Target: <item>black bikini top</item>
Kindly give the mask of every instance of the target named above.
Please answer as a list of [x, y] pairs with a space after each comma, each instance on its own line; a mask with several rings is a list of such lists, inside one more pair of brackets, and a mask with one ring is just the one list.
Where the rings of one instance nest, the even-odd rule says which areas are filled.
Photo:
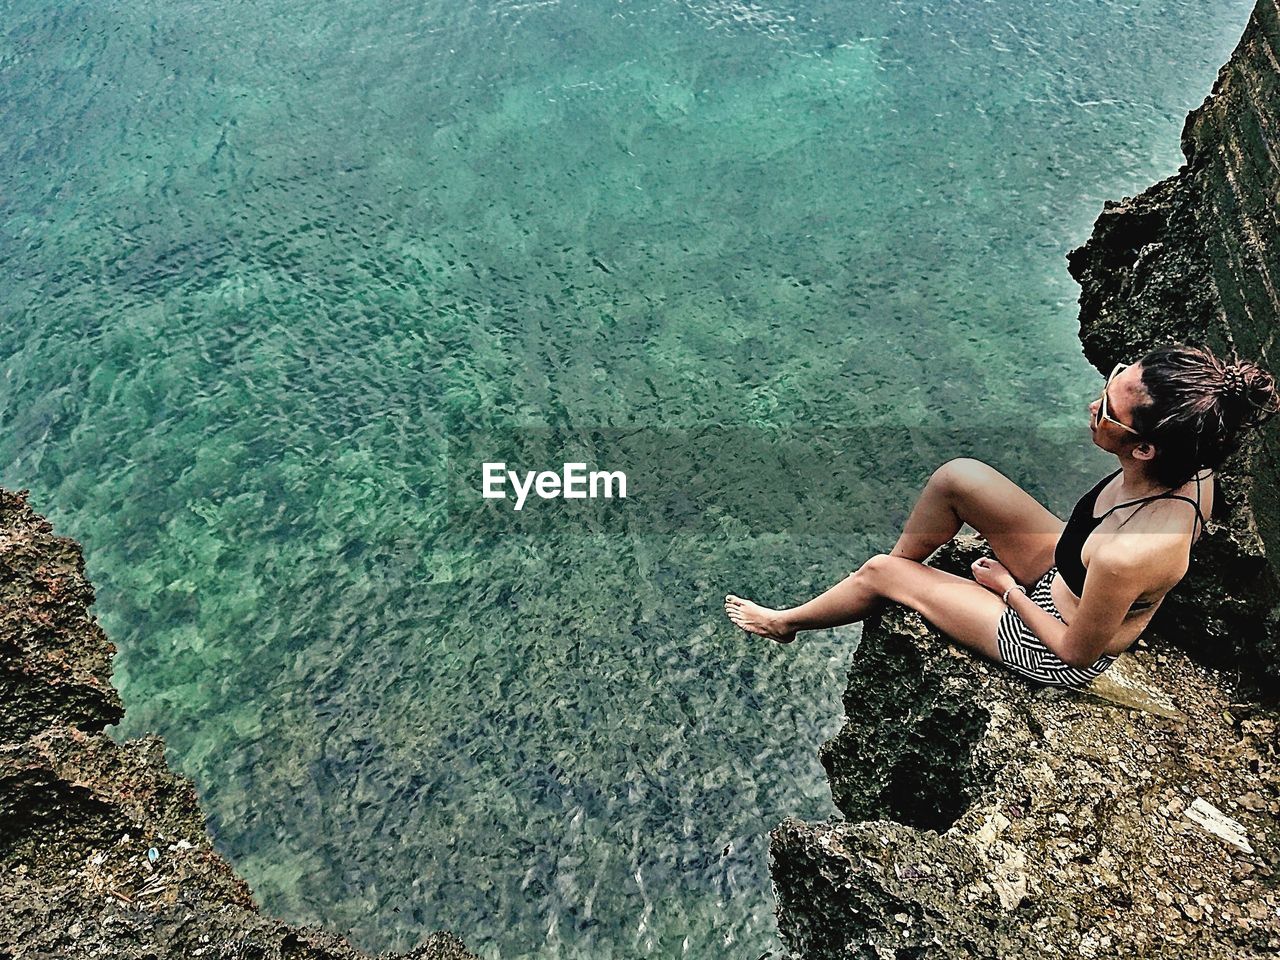
[[[1196, 500], [1169, 492], [1141, 498], [1117, 504], [1098, 517], [1093, 517], [1093, 510], [1100, 492], [1107, 483], [1122, 472], [1117, 470], [1100, 481], [1077, 502], [1055, 548], [1055, 564], [1067, 585], [1077, 597], [1082, 596], [1086, 571], [1082, 558], [1082, 550], [1086, 539], [1109, 514], [1120, 508], [1146, 503], [1161, 499], [1180, 499], [1192, 504], [1196, 510], [1196, 516], [1193, 522], [1192, 541], [1195, 541], [1197, 522], [1202, 528], [1206, 522], [1201, 512], [1199, 503], [1200, 487], [1200, 476], [1196, 474], [1197, 490]], [[1136, 602], [1130, 609], [1139, 609], [1150, 606], [1151, 603]]]

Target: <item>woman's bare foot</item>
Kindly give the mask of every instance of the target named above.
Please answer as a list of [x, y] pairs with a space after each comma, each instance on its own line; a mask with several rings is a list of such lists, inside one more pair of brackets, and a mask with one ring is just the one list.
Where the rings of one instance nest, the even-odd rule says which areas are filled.
[[794, 640], [797, 631], [787, 629], [785, 622], [780, 612], [730, 594], [725, 597], [725, 609], [728, 616], [735, 625], [747, 631], [763, 636], [780, 643], [788, 643]]

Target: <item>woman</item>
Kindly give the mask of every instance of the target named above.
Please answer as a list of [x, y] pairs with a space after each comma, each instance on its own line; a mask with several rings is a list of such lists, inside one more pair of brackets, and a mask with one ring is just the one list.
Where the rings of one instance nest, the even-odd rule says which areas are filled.
[[[725, 599], [726, 614], [739, 628], [788, 643], [797, 632], [861, 621], [888, 599], [910, 606], [950, 637], [1029, 678], [1053, 686], [1082, 687], [1107, 668], [1143, 631], [1165, 595], [1188, 569], [1190, 546], [1197, 540], [1214, 503], [1213, 471], [1238, 446], [1243, 430], [1260, 425], [1280, 409], [1274, 377], [1253, 363], [1234, 361], [1227, 365], [1206, 349], [1178, 344], [1154, 349], [1135, 364], [1117, 364], [1090, 408], [1092, 442], [1118, 459], [1120, 467], [1082, 497], [1065, 523], [993, 467], [972, 459], [954, 459], [933, 472], [891, 553], [874, 556], [841, 583], [798, 607], [776, 611], [730, 594]], [[999, 560], [983, 558], [971, 565], [975, 582], [924, 565], [923, 561], [958, 532], [966, 522], [984, 537]]]

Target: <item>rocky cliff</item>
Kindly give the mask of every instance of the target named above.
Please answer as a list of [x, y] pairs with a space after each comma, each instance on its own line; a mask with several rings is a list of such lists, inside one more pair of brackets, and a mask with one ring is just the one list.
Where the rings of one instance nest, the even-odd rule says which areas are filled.
[[[110, 681], [113, 647], [89, 612], [94, 592], [85, 578], [81, 548], [72, 540], [54, 536], [50, 524], [31, 510], [24, 494], [0, 490], [0, 958], [146, 957], [150, 958], [249, 957], [265, 960], [356, 960], [365, 956], [334, 934], [292, 926], [260, 914], [245, 883], [212, 847], [192, 784], [167, 768], [162, 740], [152, 737], [118, 744], [102, 731], [122, 717], [122, 704]], [[454, 936], [437, 932], [405, 957], [421, 960], [462, 960], [472, 956]]]
[[[1038, 687], [950, 645], [911, 612], [897, 606], [866, 626], [844, 698], [846, 725], [821, 751], [837, 806], [847, 819], [814, 824], [787, 819], [772, 832], [770, 854], [780, 932], [792, 955], [805, 960], [863, 958], [1169, 957], [1231, 960], [1280, 955], [1280, 727], [1275, 713], [1243, 700], [1230, 680], [1161, 638], [1153, 639], [1119, 661], [1091, 695]], [[934, 562], [962, 574], [984, 544], [961, 538]]]
[[[1138, 196], [1106, 204], [1087, 243], [1069, 255], [1069, 270], [1081, 286], [1080, 335], [1085, 354], [1100, 370], [1172, 340], [1209, 344], [1216, 352], [1238, 350], [1242, 358], [1260, 360], [1273, 371], [1280, 371], [1280, 356], [1273, 353], [1280, 314], [1280, 11], [1275, 0], [1259, 0], [1240, 42], [1203, 105], [1188, 116], [1181, 139], [1186, 162], [1179, 172]], [[1274, 421], [1261, 437], [1227, 465], [1220, 479], [1224, 495], [1219, 527], [1197, 545], [1190, 572], [1162, 606], [1152, 628], [1194, 652], [1198, 660], [1231, 670], [1273, 702], [1280, 690], [1280, 429]]]
[[[913, 613], [894, 606], [866, 627], [844, 698], [846, 724], [821, 751], [837, 806], [847, 819], [812, 824], [787, 819], [772, 834], [770, 852], [780, 933], [794, 956], [801, 958], [1099, 957], [1244, 958], [1280, 955], [1280, 726], [1274, 706], [1280, 687], [1280, 512], [1276, 454], [1280, 428], [1275, 421], [1221, 472], [1222, 506], [1197, 548], [1190, 573], [1166, 601], [1143, 640], [1086, 694], [1039, 688], [952, 646]], [[1180, 171], [1137, 197], [1106, 205], [1088, 242], [1069, 256], [1069, 268], [1081, 286], [1081, 339], [1086, 355], [1100, 370], [1172, 339], [1204, 343], [1280, 369], [1272, 353], [1280, 310], [1280, 11], [1275, 0], [1259, 0], [1243, 36], [1204, 104], [1187, 118], [1182, 140], [1187, 161]], [[963, 575], [983, 544], [960, 539], [932, 562]]]
[[[801, 958], [1152, 957], [1251, 958], [1280, 954], [1280, 725], [1271, 706], [1280, 685], [1277, 644], [1280, 603], [1280, 515], [1275, 426], [1223, 472], [1224, 509], [1147, 638], [1088, 695], [1037, 688], [948, 644], [915, 615], [895, 607], [867, 626], [843, 701], [848, 721], [821, 753], [843, 818], [814, 825], [789, 819], [773, 831], [770, 851], [780, 931], [792, 953]], [[212, 848], [191, 784], [169, 771], [156, 737], [118, 745], [102, 732], [123, 709], [110, 681], [111, 646], [88, 612], [93, 596], [76, 543], [56, 536], [19, 494], [0, 492], [0, 956], [352, 958], [362, 956], [337, 936], [261, 916], [246, 885]], [[1183, 132], [1186, 166], [1140, 196], [1106, 206], [1088, 243], [1069, 258], [1081, 288], [1081, 338], [1086, 354], [1100, 369], [1167, 339], [1205, 341], [1269, 363], [1280, 305], [1280, 15], [1275, 0], [1260, 0], [1239, 46]], [[435, 933], [410, 958], [469, 957], [456, 937]], [[961, 572], [981, 544], [961, 540], [934, 562]]]

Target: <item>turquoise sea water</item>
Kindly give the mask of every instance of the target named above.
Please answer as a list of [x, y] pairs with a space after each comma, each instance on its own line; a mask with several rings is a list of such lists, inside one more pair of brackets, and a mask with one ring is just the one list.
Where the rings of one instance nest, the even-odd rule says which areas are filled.
[[[424, 930], [449, 927], [488, 957], [758, 956], [777, 951], [767, 870], [767, 831], [786, 814], [818, 819], [833, 813], [816, 747], [839, 726], [844, 671], [856, 667], [857, 627], [821, 632], [783, 649], [730, 629], [720, 607], [728, 590], [778, 605], [803, 601], [886, 547], [932, 465], [960, 453], [988, 458], [1060, 512], [1107, 464], [1089, 445], [1083, 410], [1100, 381], [1080, 355], [1065, 251], [1083, 241], [1103, 202], [1175, 172], [1182, 116], [1202, 99], [1248, 18], [1247, 0], [764, 3], [601, 0], [514, 3], [16, 2], [0, 20], [0, 478], [83, 543], [128, 711], [119, 735], [163, 734], [175, 765], [196, 781], [218, 843], [272, 913], [335, 928], [369, 949], [409, 948]], [[636, 502], [477, 506], [478, 459], [529, 441], [552, 453], [581, 443], [626, 459]]]

